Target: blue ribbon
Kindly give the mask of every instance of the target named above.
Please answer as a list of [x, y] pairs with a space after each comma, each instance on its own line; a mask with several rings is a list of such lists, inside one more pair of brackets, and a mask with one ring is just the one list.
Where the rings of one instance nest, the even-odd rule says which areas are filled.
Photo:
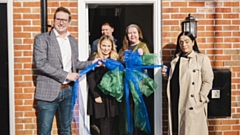
[[[144, 65], [144, 64], [141, 57], [138, 53], [137, 51], [133, 53], [129, 50], [128, 50], [124, 52], [124, 62], [126, 66], [126, 68], [119, 62], [115, 60], [111, 59], [105, 59], [101, 61], [106, 67], [106, 68], [110, 70], [115, 70], [117, 67], [119, 71], [124, 71], [125, 73], [124, 80], [124, 90], [126, 105], [127, 113], [126, 111], [127, 115], [128, 132], [132, 134], [135, 125], [134, 124], [133, 120], [137, 123], [141, 123], [142, 119], [146, 124], [147, 125], [137, 125], [138, 128], [138, 126], [142, 126], [144, 127], [144, 131], [151, 134], [150, 123], [148, 118], [148, 114], [146, 106], [144, 102], [140, 88], [138, 84], [138, 82], [143, 78], [137, 74], [142, 73], [148, 75], [144, 69], [151, 69], [159, 67], [162, 67], [162, 65]], [[130, 88], [129, 83], [132, 82], [140, 99], [141, 106], [140, 108], [141, 112], [136, 112], [138, 116], [134, 116], [134, 120], [131, 113], [130, 108], [129, 98], [130, 96]], [[83, 106], [83, 102], [81, 93], [82, 92], [78, 93], [79, 89], [79, 80], [76, 80], [74, 84], [73, 92], [72, 97], [72, 113], [73, 111], [74, 106], [78, 100], [82, 104], [80, 107], [81, 113], [83, 120], [83, 122], [85, 121], [85, 112]], [[83, 70], [79, 73], [80, 77], [81, 77], [86, 74], [90, 71], [94, 69], [98, 64], [98, 62], [94, 62], [96, 63], [92, 64]], [[84, 126], [89, 135], [90, 133], [88, 129], [84, 122]]]
[[[114, 60], [108, 59], [102, 62], [106, 65], [106, 68], [113, 70], [117, 69], [118, 67], [120, 71], [124, 71], [125, 72], [124, 79], [124, 90], [125, 98], [126, 104], [125, 102], [126, 107], [127, 125], [127, 132], [132, 133], [134, 129], [135, 125], [136, 126], [148, 133], [151, 133], [150, 124], [148, 117], [148, 114], [147, 109], [142, 96], [141, 89], [138, 84], [138, 82], [142, 80], [144, 78], [138, 74], [143, 74], [147, 75], [146, 71], [143, 69], [151, 69], [159, 67], [162, 67], [162, 65], [158, 65], [154, 64], [150, 65], [144, 65], [142, 58], [138, 53], [137, 51], [133, 53], [129, 50], [128, 50], [124, 52], [124, 62], [126, 66], [125, 70], [123, 66], [120, 62]], [[133, 102], [137, 102], [141, 105], [139, 107], [138, 105], [139, 112], [135, 111], [134, 112], [134, 119], [133, 117], [130, 110], [130, 91], [133, 92], [128, 84], [132, 83], [133, 84], [138, 96], [140, 100], [141, 101], [135, 101]]]
[[[72, 94], [72, 100], [73, 98], [72, 103], [72, 111], [73, 113], [73, 108], [76, 102], [76, 99], [78, 99], [78, 92], [79, 88], [78, 90], [79, 86], [78, 88], [79, 84], [79, 79], [77, 79], [74, 84], [74, 86]], [[97, 67], [98, 63], [99, 62], [96, 62], [90, 65], [84, 69], [80, 71], [79, 76], [82, 77], [83, 76], [92, 70], [96, 67]]]
[[[72, 110], [71, 110], [73, 115], [73, 119], [75, 126], [77, 129], [78, 135], [80, 135], [80, 133], [78, 129], [78, 123], [81, 124], [82, 124], [83, 128], [81, 132], [86, 132], [83, 134], [87, 133], [85, 134], [91, 135], [91, 134], [85, 123], [85, 111], [84, 107], [83, 98], [81, 92], [79, 92], [80, 90], [79, 83], [79, 79], [77, 79], [74, 84], [72, 95]], [[94, 69], [98, 64], [98, 62], [94, 62], [96, 63], [92, 64], [86, 68], [84, 70], [80, 71], [79, 76], [81, 77], [88, 73], [90, 71]], [[80, 112], [80, 116], [77, 115], [79, 114], [75, 114], [74, 111], [74, 107], [76, 107]]]
[[[151, 133], [150, 122], [149, 122], [147, 109], [139, 87], [138, 83], [142, 78], [139, 77], [141, 76], [136, 76], [135, 72], [138, 71], [143, 72], [141, 73], [147, 74], [144, 69], [152, 69], [158, 67], [162, 67], [162, 65], [147, 65], [149, 66], [144, 65], [141, 57], [138, 52], [138, 51], [133, 52], [130, 50], [128, 50], [124, 52], [124, 60], [126, 67], [126, 75], [124, 79], [125, 83], [126, 102], [127, 111], [128, 123], [129, 123], [128, 127], [128, 131], [131, 133], [133, 132], [134, 126], [132, 118], [133, 118], [131, 113], [130, 110], [129, 95], [130, 97], [129, 90], [129, 85], [125, 82], [129, 82], [132, 81], [140, 99], [141, 107], [141, 112], [135, 112], [138, 113], [142, 113], [134, 117], [135, 123], [142, 123], [137, 120], [143, 120], [146, 122], [146, 126], [144, 130], [145, 132], [150, 133]], [[139, 118], [140, 117], [142, 118]]]

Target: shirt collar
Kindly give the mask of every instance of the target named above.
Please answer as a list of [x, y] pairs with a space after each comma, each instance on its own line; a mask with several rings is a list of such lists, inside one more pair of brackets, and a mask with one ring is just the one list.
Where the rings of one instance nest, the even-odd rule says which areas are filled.
[[[54, 34], [55, 32], [56, 37], [60, 37], [58, 32], [57, 32], [55, 28], [53, 28]], [[70, 34], [71, 33], [67, 31], [66, 37], [65, 38], [69, 36]]]

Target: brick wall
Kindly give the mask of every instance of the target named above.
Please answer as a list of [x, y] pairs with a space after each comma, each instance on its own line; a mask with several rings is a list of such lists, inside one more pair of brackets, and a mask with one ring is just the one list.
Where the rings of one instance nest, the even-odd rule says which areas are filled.
[[[227, 118], [221, 118], [209, 119], [209, 125], [210, 135], [239, 135], [240, 133], [240, 65], [240, 3], [238, 0], [234, 1], [235, 0], [229, 1], [225, 0], [219, 1], [202, 0], [198, 1], [180, 0], [181, 1], [173, 0], [162, 0], [162, 34], [163, 60], [165, 63], [169, 63], [173, 56], [178, 34], [180, 33], [181, 29], [181, 22], [186, 18], [189, 12], [198, 22], [198, 34], [197, 41], [201, 52], [207, 54], [211, 60], [212, 66], [215, 68], [229, 68], [232, 74], [232, 85], [231, 83], [232, 91], [231, 101], [232, 105], [231, 110], [232, 112], [232, 116]], [[163, 132], [167, 135], [167, 108], [166, 89], [163, 89]], [[165, 86], [167, 82], [163, 82]]]
[[[21, 1], [14, 1], [13, 5], [13, 9], [14, 37], [14, 69], [15, 77], [14, 75], [15, 81], [15, 111], [16, 135], [28, 135], [26, 134], [32, 135], [37, 134], [37, 122], [35, 104], [34, 98], [35, 86], [35, 81], [36, 75], [34, 74], [35, 70], [34, 66], [32, 62], [33, 61], [32, 57], [33, 53], [33, 42], [35, 35], [41, 33], [41, 20], [40, 22], [41, 17], [40, 0], [34, 0], [30, 2], [26, 0]], [[77, 7], [78, 5], [77, 0], [73, 1], [74, 0], [63, 0], [59, 1], [59, 0], [52, 1], [48, 0], [48, 15], [49, 25], [53, 25], [52, 18], [55, 11], [56, 7], [63, 6], [69, 8], [72, 15], [72, 21], [69, 30], [73, 36], [77, 38], [78, 27], [77, 26], [77, 20], [78, 16], [77, 14], [78, 10]], [[56, 123], [54, 119], [54, 122], [52, 134], [57, 134]]]
[[[226, 67], [230, 69], [232, 73], [232, 116], [228, 118], [214, 119], [209, 119], [210, 126], [209, 127], [211, 135], [240, 135], [240, 54], [240, 16], [240, 3], [238, 0], [215, 2], [207, 0], [197, 1], [197, 2], [186, 0], [187, 1], [171, 0], [162, 0], [162, 37], [163, 59], [166, 64], [170, 61], [175, 49], [176, 38], [181, 30], [180, 25], [189, 12], [198, 22], [198, 36], [197, 41], [202, 52], [208, 54], [212, 62], [213, 67]], [[15, 109], [16, 135], [37, 134], [37, 123], [34, 97], [35, 87], [35, 69], [32, 60], [33, 40], [35, 35], [41, 32], [40, 11], [40, 2], [36, 0], [29, 1], [25, 0], [13, 0], [14, 42], [14, 65], [15, 101]], [[78, 17], [77, 0], [48, 0], [48, 17], [49, 21], [48, 24], [52, 25], [53, 14], [57, 6], [64, 6], [69, 8], [72, 14], [72, 22], [69, 30], [77, 39], [78, 33]], [[163, 89], [163, 131], [165, 135], [167, 132], [167, 107], [165, 89]], [[54, 121], [53, 130], [53, 134], [57, 134], [56, 124]]]

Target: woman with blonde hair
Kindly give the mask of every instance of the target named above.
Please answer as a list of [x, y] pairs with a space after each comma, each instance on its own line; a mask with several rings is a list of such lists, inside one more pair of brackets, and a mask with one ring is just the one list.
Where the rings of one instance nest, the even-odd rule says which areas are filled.
[[[91, 125], [93, 125], [96, 129], [100, 130], [100, 135], [113, 135], [115, 122], [114, 123], [115, 118], [119, 113], [118, 108], [118, 104], [115, 98], [105, 94], [98, 88], [98, 85], [101, 81], [105, 73], [109, 71], [103, 64], [102, 66], [98, 67], [97, 67], [92, 71], [87, 74], [87, 79], [89, 86], [88, 103], [87, 114], [90, 115], [91, 121]], [[105, 59], [108, 58], [116, 60], [118, 60], [118, 55], [116, 51], [114, 42], [112, 38], [112, 37], [105, 35], [100, 38], [100, 39], [98, 43], [98, 51], [92, 54], [89, 58], [89, 60], [97, 58]]]

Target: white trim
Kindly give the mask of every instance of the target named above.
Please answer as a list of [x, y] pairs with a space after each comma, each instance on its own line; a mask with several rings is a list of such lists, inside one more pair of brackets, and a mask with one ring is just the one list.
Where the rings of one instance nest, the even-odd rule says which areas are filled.
[[8, 33], [8, 45], [9, 68], [9, 95], [10, 113], [9, 117], [10, 119], [10, 135], [15, 135], [15, 99], [14, 94], [15, 96], [14, 90], [15, 86], [14, 85], [14, 50], [13, 33], [13, 4], [12, 0], [8, 0]]
[[[79, 27], [78, 34], [78, 38], [79, 48], [78, 46], [79, 52], [79, 60], [83, 60], [83, 61], [87, 59], [89, 55], [88, 46], [89, 42], [88, 44], [88, 9], [87, 5], [82, 1], [84, 0], [78, 0], [78, 20], [78, 29]], [[85, 123], [89, 129], [90, 122], [89, 117], [87, 114], [87, 100], [88, 90], [87, 86], [86, 77], [85, 77], [81, 79], [80, 84], [82, 95], [84, 103], [85, 115]], [[87, 135], [83, 130], [79, 130], [80, 133], [78, 134], [83, 135]], [[84, 129], [83, 125], [79, 125], [79, 129]]]
[[15, 95], [14, 90], [14, 55], [13, 32], [13, 4], [12, 0], [0, 0], [0, 3], [7, 3], [7, 12], [8, 36], [8, 57], [9, 75], [9, 121], [10, 135], [15, 135], [15, 105], [14, 100], [15, 102], [14, 93]]
[[[162, 77], [161, 70], [159, 67], [158, 69], [154, 69], [154, 79], [158, 86], [157, 90], [154, 93], [154, 131], [155, 135], [162, 135]], [[162, 63], [162, 55], [161, 36], [161, 0], [156, 0], [154, 6], [154, 15], [153, 19], [154, 19], [153, 23], [154, 27], [153, 25], [154, 47], [154, 53], [159, 53], [160, 61], [158, 62]]]
[[[162, 52], [161, 43], [161, 0], [78, 0], [78, 19], [79, 17], [78, 24], [78, 32], [79, 50], [79, 59], [82, 60], [86, 60], [89, 54], [88, 47], [89, 43], [88, 34], [88, 5], [90, 4], [94, 5], [95, 4], [101, 5], [99, 4], [124, 5], [135, 4], [133, 5], [142, 4], [153, 4], [154, 12], [153, 19], [154, 17], [153, 25], [154, 47], [154, 53], [160, 53], [160, 58], [162, 57], [161, 52]], [[158, 86], [157, 90], [155, 91], [154, 98], [154, 131], [155, 135], [159, 135], [162, 134], [162, 86], [161, 71], [158, 67], [158, 69], [154, 69], [154, 78]], [[85, 110], [86, 112], [87, 96], [87, 86], [86, 79], [81, 80], [81, 88], [84, 99], [85, 105]], [[89, 120], [86, 120], [86, 124], [89, 124]]]

